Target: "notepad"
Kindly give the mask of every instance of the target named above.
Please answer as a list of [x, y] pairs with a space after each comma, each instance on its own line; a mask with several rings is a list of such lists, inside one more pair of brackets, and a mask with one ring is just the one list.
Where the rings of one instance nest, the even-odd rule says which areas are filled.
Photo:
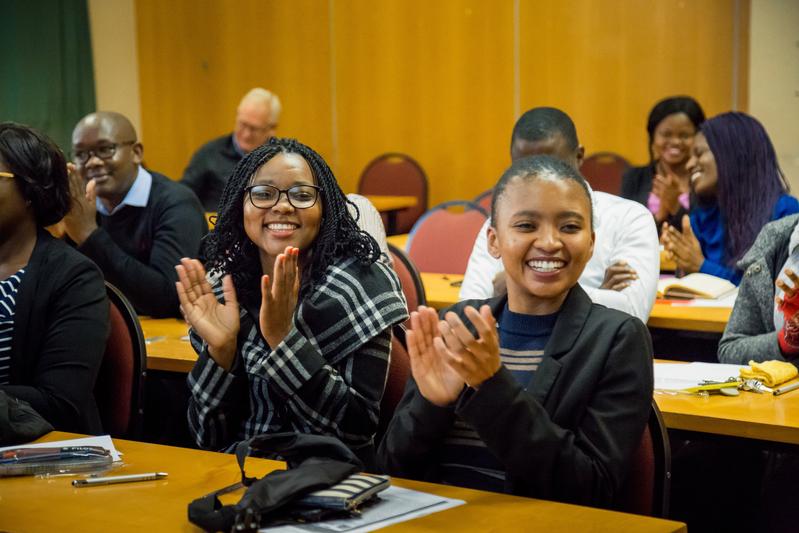
[[693, 273], [681, 278], [676, 278], [672, 277], [662, 278], [658, 281], [657, 292], [658, 298], [688, 299], [702, 298], [703, 299], [717, 299], [722, 298], [732, 293], [736, 290], [736, 286], [728, 280], [703, 273]]

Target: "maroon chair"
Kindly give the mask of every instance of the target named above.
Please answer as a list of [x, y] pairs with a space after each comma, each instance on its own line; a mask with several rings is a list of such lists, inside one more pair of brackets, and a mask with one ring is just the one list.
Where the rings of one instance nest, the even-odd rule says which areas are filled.
[[584, 160], [580, 169], [581, 174], [587, 179], [593, 189], [604, 192], [616, 195], [620, 193], [623, 174], [630, 166], [629, 162], [620, 155], [610, 152], [599, 152], [589, 156]]
[[409, 235], [407, 247], [409, 257], [421, 272], [464, 274], [478, 233], [488, 217], [487, 213], [477, 204], [467, 201], [453, 201], [441, 204], [428, 211], [414, 226]]
[[375, 442], [377, 446], [382, 439], [398, 404], [402, 397], [407, 382], [411, 375], [410, 363], [405, 336], [405, 327], [401, 325], [395, 325], [392, 330], [391, 355], [387, 380], [380, 408], [380, 413]]
[[485, 210], [490, 216], [491, 210], [491, 205], [493, 197], [493, 188], [478, 195], [473, 201]]
[[671, 475], [671, 453], [667, 430], [659, 409], [653, 399], [649, 420], [642, 435], [641, 440], [632, 458], [628, 474], [617, 496], [615, 508], [620, 511], [663, 518], [667, 517], [668, 512]]
[[110, 303], [109, 313], [110, 323], [110, 332], [101, 366], [94, 389], [94, 393], [104, 430], [115, 437], [136, 439], [141, 432], [143, 415], [143, 395], [146, 372], [146, 351], [142, 330], [136, 313], [129, 301], [116, 287], [106, 282], [107, 295]]
[[399, 278], [404, 296], [405, 296], [409, 312], [416, 310], [421, 305], [426, 305], [426, 296], [424, 286], [418, 271], [408, 256], [404, 251], [388, 242], [388, 247], [393, 263], [393, 267]]
[[[396, 224], [391, 234], [399, 234], [408, 233], [420, 216], [427, 210], [428, 198], [428, 188], [427, 177], [419, 164], [408, 155], [397, 153], [388, 153], [380, 156], [369, 163], [361, 174], [357, 192], [362, 195], [378, 195], [413, 196], [417, 198], [416, 206], [402, 210], [396, 213]], [[384, 225], [388, 230], [389, 224], [384, 213]]]

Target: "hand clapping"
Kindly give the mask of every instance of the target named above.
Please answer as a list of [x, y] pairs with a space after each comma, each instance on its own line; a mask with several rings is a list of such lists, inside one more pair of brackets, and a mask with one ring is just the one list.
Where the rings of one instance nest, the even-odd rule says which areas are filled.
[[278, 255], [274, 264], [274, 272], [272, 278], [267, 275], [262, 276], [261, 283], [262, 300], [259, 317], [261, 332], [270, 347], [274, 349], [285, 337], [290, 331], [298, 298], [300, 276], [298, 267], [299, 253], [299, 248], [288, 246], [283, 253]]
[[501, 366], [496, 322], [488, 306], [484, 305], [479, 312], [472, 307], [465, 308], [464, 312], [478, 332], [478, 339], [474, 337], [455, 313], [447, 313], [446, 320], [439, 321], [435, 310], [421, 305], [418, 311], [411, 314], [411, 326], [407, 338], [412, 373], [422, 395], [435, 405], [446, 406], [455, 401], [465, 385], [476, 388], [496, 373]]
[[182, 313], [192, 327], [206, 341], [211, 357], [226, 370], [230, 370], [235, 356], [237, 335], [240, 327], [239, 310], [235, 289], [230, 275], [225, 275], [222, 280], [224, 303], [219, 302], [206, 278], [205, 268], [197, 259], [182, 258], [180, 264], [175, 267], [179, 278], [176, 287]]
[[676, 263], [678, 267], [686, 273], [699, 272], [705, 259], [699, 242], [693, 233], [690, 222], [689, 217], [684, 215], [682, 221], [682, 233], [672, 226], [667, 223], [663, 223], [663, 229], [661, 238], [665, 249], [669, 255]]

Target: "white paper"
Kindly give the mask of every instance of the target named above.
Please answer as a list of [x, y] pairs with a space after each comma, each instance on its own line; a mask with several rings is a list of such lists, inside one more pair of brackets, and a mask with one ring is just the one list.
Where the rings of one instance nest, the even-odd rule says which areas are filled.
[[363, 533], [373, 531], [394, 524], [427, 515], [464, 504], [463, 500], [452, 499], [418, 491], [392, 486], [379, 494], [380, 502], [365, 508], [360, 517], [325, 521], [311, 524], [302, 524], [264, 528], [258, 531], [270, 533], [327, 533], [332, 532], [343, 533]]
[[101, 436], [94, 436], [71, 439], [30, 444], [19, 445], [0, 448], [0, 452], [7, 450], [23, 448], [61, 447], [72, 446], [100, 446], [109, 450], [114, 462], [120, 461], [122, 454], [117, 451], [111, 438], [108, 434]]
[[745, 365], [693, 362], [688, 364], [672, 363], [654, 363], [654, 388], [664, 390], [678, 390], [698, 386], [701, 381], [726, 381], [730, 378], [738, 378], [740, 374], [740, 369], [749, 367]]

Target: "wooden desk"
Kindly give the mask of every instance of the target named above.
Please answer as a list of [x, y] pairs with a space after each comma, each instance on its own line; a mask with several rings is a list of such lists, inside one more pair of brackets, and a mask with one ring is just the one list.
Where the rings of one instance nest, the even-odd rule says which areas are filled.
[[648, 319], [647, 325], [656, 328], [696, 331], [715, 333], [723, 333], [733, 308], [709, 307], [694, 307], [681, 304], [673, 304], [664, 300], [657, 300]]
[[396, 231], [396, 216], [398, 211], [416, 206], [418, 202], [417, 198], [413, 196], [392, 196], [370, 195], [364, 195], [374, 206], [378, 212], [386, 214], [386, 231], [388, 235], [393, 235]]
[[205, 216], [208, 226], [208, 230], [213, 230], [216, 222], [217, 213], [215, 212], [205, 212]]
[[387, 241], [398, 248], [402, 249], [403, 251], [407, 251], [407, 245], [409, 234], [399, 234], [395, 235], [387, 236]]
[[[459, 300], [460, 283], [464, 277], [462, 274], [450, 274], [428, 273], [420, 273], [425, 290], [428, 306], [432, 307], [439, 310], [454, 304]], [[454, 286], [453, 283], [459, 283]]]
[[[114, 474], [168, 471], [169, 477], [164, 480], [74, 489], [68, 476], [43, 479], [25, 477], [0, 479], [0, 531], [145, 531], [152, 533], [163, 531], [201, 531], [187, 521], [187, 506], [191, 500], [239, 480], [240, 476], [234, 455], [149, 444], [113, 439], [126, 464]], [[504, 531], [535, 530], [539, 531], [678, 532], [687, 531], [681, 523], [584, 507], [397, 479], [392, 481], [399, 486], [464, 500], [467, 504], [390, 527], [390, 531]], [[274, 469], [283, 467], [282, 463], [260, 459], [247, 459], [247, 474], [261, 476]], [[53, 432], [42, 440], [55, 440], [74, 437], [75, 435]], [[234, 503], [242, 496], [240, 491], [223, 497], [223, 503]]]
[[[666, 426], [670, 429], [674, 429], [799, 445], [799, 391], [790, 392], [780, 396], [741, 391], [739, 396], [735, 397], [712, 395], [705, 397], [689, 395], [655, 392], [654, 397], [663, 415]], [[678, 364], [682, 364], [670, 361], [657, 361]]]
[[144, 333], [147, 356], [147, 370], [156, 370], [189, 373], [197, 360], [197, 356], [187, 338], [188, 326], [183, 320], [170, 318], [158, 319], [140, 317], [140, 323]]

